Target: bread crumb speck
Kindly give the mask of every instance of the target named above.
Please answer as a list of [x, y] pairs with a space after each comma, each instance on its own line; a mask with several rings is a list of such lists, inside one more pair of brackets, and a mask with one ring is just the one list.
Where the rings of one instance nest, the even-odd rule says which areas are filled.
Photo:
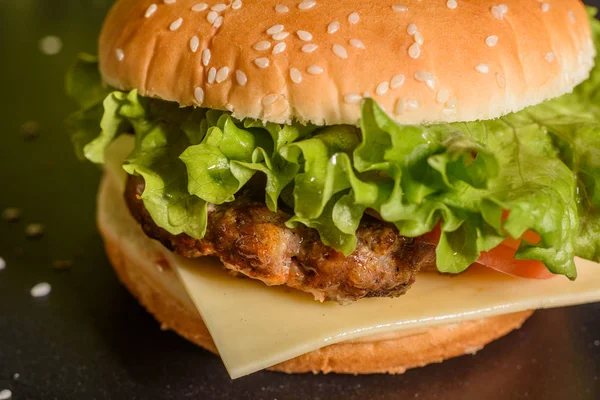
[[30, 120], [31, 121], [27, 121], [21, 125], [21, 129], [20, 132], [23, 139], [27, 140], [31, 140], [36, 139], [39, 135], [40, 128], [40, 124], [36, 121]]
[[25, 232], [28, 238], [35, 239], [41, 238], [43, 236], [44, 232], [44, 226], [41, 224], [37, 223], [33, 223], [28, 225], [27, 226]]
[[2, 219], [3, 219], [9, 222], [15, 222], [19, 220], [21, 216], [21, 210], [15, 207], [10, 207], [5, 209], [4, 209], [2, 213]]
[[73, 265], [73, 261], [71, 260], [56, 260], [52, 263], [52, 267], [56, 270], [66, 270], [70, 269]]

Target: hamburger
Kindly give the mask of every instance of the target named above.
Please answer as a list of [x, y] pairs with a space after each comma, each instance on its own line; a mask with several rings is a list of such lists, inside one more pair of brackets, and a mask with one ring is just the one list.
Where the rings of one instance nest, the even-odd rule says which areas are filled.
[[[120, 0], [112, 7], [100, 35], [98, 58], [83, 54], [68, 73], [67, 90], [81, 108], [68, 119], [77, 155], [95, 163], [108, 165], [99, 193], [98, 222], [112, 263], [123, 283], [162, 323], [203, 347], [218, 351], [175, 272], [157, 274], [155, 263], [170, 264], [163, 251], [189, 259], [211, 256], [219, 259], [224, 272], [263, 282], [265, 286], [284, 286], [323, 302], [352, 303], [368, 297], [397, 297], [407, 292], [421, 273], [455, 275], [480, 266], [527, 279], [543, 279], [561, 275], [573, 281], [577, 276], [575, 257], [600, 261], [600, 72], [594, 67], [600, 28], [594, 10], [575, 0], [546, 3], [509, 0], [501, 4], [483, 1], [420, 2], [299, 1], [293, 2], [239, 0], [223, 3], [182, 0]], [[463, 354], [465, 347], [478, 348], [520, 326], [531, 313], [527, 311], [447, 326], [436, 325], [417, 335], [405, 332], [330, 345], [272, 367], [287, 372], [396, 372]]]

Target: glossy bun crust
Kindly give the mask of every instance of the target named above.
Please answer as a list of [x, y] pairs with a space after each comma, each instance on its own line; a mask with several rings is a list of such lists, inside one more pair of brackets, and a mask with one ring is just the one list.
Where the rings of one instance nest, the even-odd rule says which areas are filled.
[[138, 89], [142, 95], [178, 102], [183, 106], [197, 106], [230, 110], [238, 118], [249, 117], [281, 123], [295, 120], [320, 124], [356, 124], [360, 116], [360, 100], [365, 96], [372, 97], [401, 123], [417, 124], [447, 121], [465, 121], [494, 118], [566, 93], [588, 77], [595, 53], [586, 12], [581, 0], [556, 0], [546, 3], [533, 0], [474, 1], [366, 0], [221, 0], [118, 0], [108, 16], [100, 38], [99, 49], [101, 74], [108, 85], [124, 90]]
[[[368, 337], [331, 345], [308, 353], [271, 367], [271, 370], [293, 373], [311, 372], [360, 374], [373, 373], [402, 373], [410, 368], [422, 366], [465, 354], [472, 354], [488, 343], [520, 327], [532, 312], [527, 311], [449, 325], [441, 325], [415, 331], [406, 331]], [[108, 256], [121, 281], [138, 300], [162, 325], [163, 329], [171, 329], [192, 342], [216, 354], [218, 352], [202, 319], [175, 273], [169, 266], [164, 253], [168, 251], [157, 242], [147, 238], [128, 210], [114, 180], [105, 175], [98, 195], [98, 224], [105, 243]]]

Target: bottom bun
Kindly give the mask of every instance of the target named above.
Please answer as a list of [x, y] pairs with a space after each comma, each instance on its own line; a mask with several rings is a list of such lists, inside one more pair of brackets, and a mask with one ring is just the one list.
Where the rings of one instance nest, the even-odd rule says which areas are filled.
[[[287, 373], [324, 372], [357, 374], [378, 373], [402, 373], [411, 368], [422, 366], [465, 354], [473, 354], [488, 343], [520, 327], [533, 311], [526, 311], [447, 325], [436, 325], [428, 328], [367, 337], [331, 345], [278, 364], [268, 369]], [[192, 342], [214, 353], [218, 352], [207, 328], [176, 274], [169, 266], [167, 250], [157, 242], [146, 237], [127, 209], [118, 185], [112, 176], [105, 174], [101, 184], [98, 199], [98, 225], [105, 242], [107, 254], [121, 281], [138, 300], [162, 325], [162, 329], [171, 329]]]

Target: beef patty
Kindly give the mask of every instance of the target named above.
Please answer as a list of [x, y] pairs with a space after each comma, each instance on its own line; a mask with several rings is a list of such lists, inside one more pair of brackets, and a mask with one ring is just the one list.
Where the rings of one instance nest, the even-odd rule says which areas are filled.
[[143, 178], [129, 176], [125, 196], [129, 209], [148, 236], [158, 240], [169, 249], [182, 256], [190, 258], [213, 255], [218, 257], [227, 268], [270, 285], [283, 285], [310, 293], [318, 300], [331, 300], [343, 303], [366, 297], [394, 297], [402, 295], [414, 283], [417, 272], [423, 268], [435, 268], [435, 247], [418, 238], [401, 237], [394, 226], [369, 216], [365, 215], [357, 231], [358, 245], [352, 254], [346, 257], [338, 251], [322, 243], [316, 230], [302, 226], [292, 229], [284, 224], [291, 216], [283, 211], [271, 212], [262, 201], [256, 199], [249, 193], [238, 194], [233, 202], [209, 206], [207, 230], [204, 239], [195, 239], [185, 234], [173, 235], [156, 225], [140, 200], [140, 196], [144, 189]]

